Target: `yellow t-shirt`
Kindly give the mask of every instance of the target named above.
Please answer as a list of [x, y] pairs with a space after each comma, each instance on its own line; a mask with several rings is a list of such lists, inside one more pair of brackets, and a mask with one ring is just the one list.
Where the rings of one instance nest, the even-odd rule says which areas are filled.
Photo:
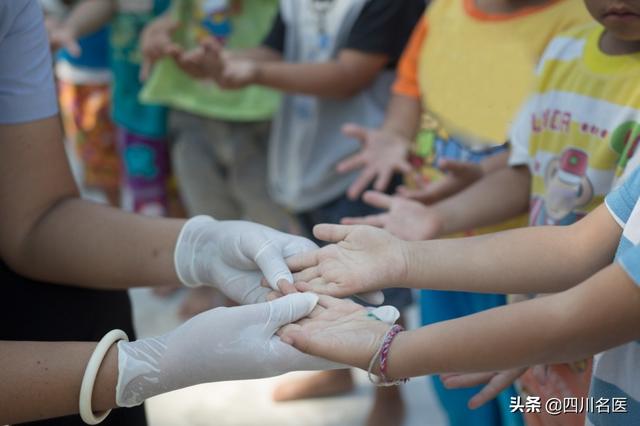
[[597, 24], [590, 24], [556, 37], [544, 53], [538, 68], [538, 76], [535, 90], [516, 120], [511, 133], [512, 150], [510, 165], [528, 165], [532, 175], [532, 195], [530, 217], [530, 225], [565, 225], [573, 223], [601, 204], [605, 195], [612, 189], [627, 167], [626, 175], [638, 161], [635, 151], [640, 139], [640, 86], [637, 81], [640, 74], [640, 53], [625, 55], [605, 55], [598, 46], [604, 28]]
[[[512, 120], [532, 89], [535, 77], [535, 68], [546, 45], [556, 34], [591, 20], [581, 0], [554, 0], [539, 6], [527, 8], [509, 14], [491, 14], [478, 10], [473, 0], [434, 0], [416, 29], [400, 63], [397, 81], [393, 93], [420, 98], [423, 108], [422, 129], [413, 148], [412, 161], [425, 182], [441, 179], [441, 173], [432, 167], [435, 157], [436, 145], [452, 154], [451, 159], [471, 162], [473, 154], [463, 153], [456, 159], [454, 144], [479, 152], [505, 143]], [[485, 228], [474, 233], [484, 233], [526, 225], [526, 218], [520, 217], [498, 226]]]
[[394, 89], [397, 93], [421, 98], [424, 111], [438, 121], [445, 132], [467, 146], [499, 145], [505, 142], [510, 122], [533, 87], [535, 66], [549, 41], [557, 34], [591, 20], [581, 0], [556, 0], [540, 6], [528, 8], [509, 14], [488, 14], [477, 9], [473, 0], [434, 0], [417, 29], [400, 65], [399, 76]]

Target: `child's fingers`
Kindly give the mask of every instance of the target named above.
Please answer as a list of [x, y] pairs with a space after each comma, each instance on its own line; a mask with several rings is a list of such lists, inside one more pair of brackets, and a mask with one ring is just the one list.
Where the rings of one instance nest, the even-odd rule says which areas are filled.
[[276, 291], [271, 291], [271, 292], [267, 294], [266, 299], [269, 302], [275, 300], [284, 296], [285, 295], [281, 293]]
[[389, 185], [392, 178], [393, 172], [391, 169], [387, 169], [380, 172], [377, 177], [374, 184], [374, 189], [378, 191], [385, 191]]
[[483, 373], [457, 374], [445, 375], [441, 376], [444, 386], [448, 389], [455, 389], [472, 387], [487, 383], [497, 374], [494, 372], [485, 372]]
[[285, 295], [293, 294], [299, 292], [293, 284], [286, 280], [282, 279], [282, 280], [278, 281], [277, 285], [280, 291], [281, 292]]
[[377, 172], [376, 170], [370, 167], [365, 167], [357, 178], [355, 182], [350, 186], [347, 192], [348, 197], [353, 200], [357, 199], [369, 186], [372, 181], [376, 178]]
[[366, 191], [363, 196], [363, 200], [368, 204], [374, 207], [388, 210], [391, 206], [393, 201], [393, 197], [384, 193], [375, 191]]
[[344, 218], [341, 220], [341, 224], [346, 225], [365, 225], [383, 228], [387, 222], [388, 214], [380, 214], [378, 215], [373, 215], [357, 218]]
[[474, 409], [478, 408], [497, 397], [502, 391], [511, 385], [522, 373], [518, 370], [509, 371], [497, 374], [481, 391], [470, 399], [469, 404], [469, 408]]
[[69, 53], [70, 55], [74, 57], [78, 57], [82, 54], [82, 50], [78, 42], [74, 39], [69, 39], [71, 40], [66, 40], [64, 44], [65, 48]]
[[342, 127], [342, 131], [343, 135], [347, 136], [347, 137], [355, 139], [361, 142], [361, 143], [365, 143], [368, 139], [369, 133], [368, 129], [352, 123], [347, 123]]
[[293, 274], [294, 283], [300, 281], [307, 282], [313, 279], [321, 276], [318, 266], [314, 266]]
[[303, 292], [311, 292], [315, 293], [319, 295], [327, 295], [335, 297], [345, 297], [351, 295], [343, 288], [342, 288], [337, 284], [333, 282], [328, 282], [321, 278], [317, 278], [306, 283], [298, 283], [297, 287], [300, 291], [303, 287], [304, 288]]
[[289, 269], [294, 272], [299, 272], [315, 266], [319, 264], [318, 254], [318, 250], [314, 250], [297, 254], [284, 259]]
[[332, 243], [337, 243], [342, 241], [347, 238], [350, 232], [353, 231], [353, 227], [344, 225], [322, 224], [316, 225], [313, 229], [313, 233], [316, 238], [320, 240]]
[[319, 295], [318, 305], [326, 309], [337, 309], [344, 310], [345, 308], [351, 310], [356, 307], [361, 307], [350, 300], [341, 299], [326, 295]]
[[366, 160], [365, 156], [361, 153], [357, 153], [345, 159], [338, 163], [336, 169], [338, 173], [347, 173], [353, 170], [360, 169], [366, 164]]

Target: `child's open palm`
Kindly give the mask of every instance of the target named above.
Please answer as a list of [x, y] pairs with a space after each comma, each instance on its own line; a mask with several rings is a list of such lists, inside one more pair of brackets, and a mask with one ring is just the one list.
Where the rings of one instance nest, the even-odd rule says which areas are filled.
[[283, 342], [288, 343], [303, 352], [341, 363], [367, 369], [369, 362], [380, 346], [386, 333], [399, 316], [397, 309], [388, 306], [375, 309], [367, 309], [351, 301], [336, 299], [326, 296], [321, 296], [317, 307], [308, 317], [296, 323], [288, 325], [281, 329], [279, 334]]
[[406, 271], [406, 251], [404, 242], [394, 237], [386, 231], [366, 226], [319, 225], [314, 228], [314, 234], [318, 239], [335, 243], [316, 251], [291, 257], [286, 261], [293, 272], [297, 290], [313, 292], [338, 297], [345, 297], [363, 293], [367, 294], [381, 289], [387, 286], [391, 287], [397, 285]]

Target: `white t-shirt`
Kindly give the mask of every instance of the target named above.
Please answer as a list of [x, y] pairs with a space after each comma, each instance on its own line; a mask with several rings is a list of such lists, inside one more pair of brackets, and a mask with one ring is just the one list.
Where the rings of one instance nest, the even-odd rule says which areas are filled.
[[37, 0], [0, 0], [0, 124], [12, 124], [28, 122], [53, 116], [58, 112], [56, 93], [52, 72], [52, 63], [42, 10]]

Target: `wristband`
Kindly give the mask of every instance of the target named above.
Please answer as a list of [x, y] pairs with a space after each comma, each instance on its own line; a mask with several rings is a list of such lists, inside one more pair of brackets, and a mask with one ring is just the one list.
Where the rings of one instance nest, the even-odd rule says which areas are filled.
[[93, 425], [99, 424], [110, 414], [111, 409], [97, 415], [93, 411], [91, 407], [93, 390], [99, 369], [108, 351], [115, 342], [122, 340], [128, 341], [128, 337], [124, 331], [120, 330], [112, 330], [103, 337], [96, 347], [86, 367], [80, 389], [79, 404], [79, 412], [82, 419], [86, 424]]
[[[391, 380], [387, 377], [388, 356], [391, 345], [394, 339], [400, 332], [404, 331], [403, 327], [399, 325], [393, 325], [384, 336], [382, 344], [372, 358], [367, 372], [369, 380], [375, 385], [379, 387], [385, 387], [396, 386], [407, 382], [409, 379], [407, 378]], [[374, 379], [373, 368], [378, 358], [380, 363], [379, 367], [380, 375], [378, 379]]]

